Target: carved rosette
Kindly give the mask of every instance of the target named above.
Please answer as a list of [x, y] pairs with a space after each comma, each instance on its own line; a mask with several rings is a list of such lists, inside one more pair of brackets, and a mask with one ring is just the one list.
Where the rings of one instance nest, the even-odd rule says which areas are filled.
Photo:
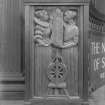
[[[48, 87], [50, 91], [49, 93], [48, 91], [48, 95], [61, 95], [60, 91], [64, 91], [64, 88], [66, 88], [66, 84], [65, 80], [67, 75], [67, 68], [65, 64], [64, 64], [61, 56], [56, 56], [49, 65], [48, 67], [47, 74], [48, 78], [50, 82], [49, 81]], [[50, 93], [52, 94], [49, 94]], [[64, 96], [64, 93], [63, 94]]]

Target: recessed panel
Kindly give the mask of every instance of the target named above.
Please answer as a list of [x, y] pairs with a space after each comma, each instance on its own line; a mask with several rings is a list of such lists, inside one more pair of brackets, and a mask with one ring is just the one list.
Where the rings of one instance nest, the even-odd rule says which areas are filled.
[[33, 25], [32, 34], [34, 46], [34, 70], [35, 72], [33, 81], [34, 85], [33, 89], [34, 93], [34, 96], [40, 97], [44, 97], [49, 96], [47, 97], [64, 96], [78, 96], [78, 56], [79, 36], [79, 11], [78, 7], [68, 6], [33, 6], [32, 19]]

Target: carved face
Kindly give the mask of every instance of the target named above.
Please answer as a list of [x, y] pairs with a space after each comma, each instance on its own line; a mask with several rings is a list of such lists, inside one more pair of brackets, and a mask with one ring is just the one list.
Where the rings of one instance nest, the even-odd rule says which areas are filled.
[[74, 11], [68, 10], [66, 12], [65, 10], [64, 17], [64, 21], [67, 22], [71, 22], [69, 21], [73, 20], [73, 18], [78, 14]]
[[48, 21], [49, 19], [49, 18], [48, 14], [46, 10], [37, 10], [35, 13], [35, 15], [39, 18], [44, 21]]

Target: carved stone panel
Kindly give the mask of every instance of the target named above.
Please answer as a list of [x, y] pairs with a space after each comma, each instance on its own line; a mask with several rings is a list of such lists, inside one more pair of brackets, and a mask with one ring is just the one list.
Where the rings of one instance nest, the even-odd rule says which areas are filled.
[[55, 96], [78, 96], [78, 45], [79, 35], [78, 20], [77, 15], [78, 17], [78, 9], [77, 7], [59, 6], [36, 6], [32, 8], [34, 8], [33, 17], [33, 31], [34, 55], [34, 70], [35, 72], [33, 82], [34, 80], [34, 88], [33, 86], [34, 92], [34, 96], [40, 97]]

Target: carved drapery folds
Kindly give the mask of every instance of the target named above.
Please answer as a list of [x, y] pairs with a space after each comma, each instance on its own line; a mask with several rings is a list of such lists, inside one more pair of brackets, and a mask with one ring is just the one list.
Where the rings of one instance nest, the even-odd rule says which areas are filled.
[[[76, 24], [76, 20], [77, 12], [76, 10], [59, 8], [59, 7], [42, 7], [40, 8], [35, 8], [33, 20], [34, 20], [34, 38], [35, 46], [48, 47], [50, 48], [52, 53], [51, 57], [51, 61], [50, 61], [48, 66], [47, 67], [48, 69], [46, 70], [49, 82], [48, 85], [49, 90], [48, 95], [61, 95], [60, 91], [65, 89], [67, 86], [67, 84], [65, 80], [66, 75], [68, 71], [67, 69], [67, 65], [63, 62], [62, 51], [63, 49], [70, 48], [77, 46], [78, 42], [78, 38], [79, 32], [78, 26]], [[67, 93], [62, 93], [63, 95]], [[53, 54], [53, 58], [52, 56]]]

